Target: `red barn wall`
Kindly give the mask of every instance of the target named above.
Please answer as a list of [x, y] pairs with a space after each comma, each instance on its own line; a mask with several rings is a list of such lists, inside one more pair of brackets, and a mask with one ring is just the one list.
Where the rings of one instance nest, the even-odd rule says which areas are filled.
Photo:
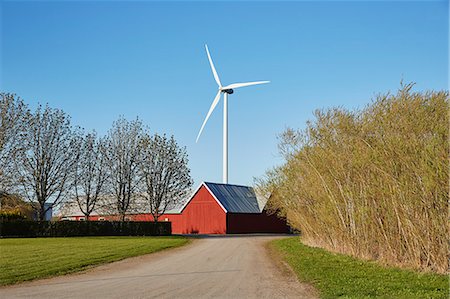
[[165, 221], [166, 218], [172, 222], [172, 233], [179, 234], [226, 234], [226, 214], [225, 212], [206, 188], [203, 185], [197, 192], [192, 199], [184, 209], [181, 214], [165, 214], [161, 216], [160, 221]]
[[239, 213], [227, 213], [227, 233], [289, 233], [290, 229], [287, 224], [285, 219], [278, 218], [276, 214], [268, 215], [265, 210], [261, 214]]

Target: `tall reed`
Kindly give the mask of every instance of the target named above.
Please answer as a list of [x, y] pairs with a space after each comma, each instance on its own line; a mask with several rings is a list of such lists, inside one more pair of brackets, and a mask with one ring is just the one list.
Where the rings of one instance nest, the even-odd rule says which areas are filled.
[[410, 84], [401, 88], [396, 95], [380, 95], [369, 105], [362, 110], [350, 111], [340, 108], [329, 109], [315, 112], [315, 120], [308, 123], [305, 130], [288, 129], [280, 135], [279, 149], [285, 160], [285, 164], [269, 171], [255, 182], [260, 193], [271, 194], [270, 205], [285, 215], [292, 226], [300, 230], [304, 241], [312, 245], [364, 258], [380, 260], [388, 264], [444, 273], [448, 270], [448, 255], [449, 153], [449, 92], [412, 92]]

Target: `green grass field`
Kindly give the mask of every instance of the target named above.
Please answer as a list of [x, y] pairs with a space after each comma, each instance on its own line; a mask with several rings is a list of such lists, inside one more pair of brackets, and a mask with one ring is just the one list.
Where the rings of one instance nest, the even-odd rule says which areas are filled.
[[7, 285], [30, 280], [80, 271], [92, 266], [119, 260], [130, 257], [151, 253], [165, 249], [180, 246], [187, 243], [188, 239], [181, 237], [88, 237], [74, 238], [34, 238], [0, 239], [0, 285]]
[[395, 268], [386, 268], [375, 262], [363, 261], [344, 255], [331, 253], [323, 249], [310, 247], [301, 243], [298, 237], [272, 241], [270, 246], [278, 252], [293, 269], [301, 281], [312, 284], [319, 292], [321, 298], [416, 298], [449, 298], [449, 282], [447, 276], [427, 273], [419, 273], [412, 271]]

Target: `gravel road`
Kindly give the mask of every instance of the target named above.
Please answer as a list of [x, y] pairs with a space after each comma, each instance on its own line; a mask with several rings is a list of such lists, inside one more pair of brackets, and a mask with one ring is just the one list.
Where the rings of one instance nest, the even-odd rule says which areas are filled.
[[0, 288], [0, 298], [314, 298], [314, 290], [310, 287], [300, 283], [281, 261], [269, 253], [265, 246], [266, 242], [281, 236], [257, 235], [237, 235], [235, 236], [208, 236], [196, 238], [191, 244], [183, 247], [140, 257], [132, 258], [102, 266], [80, 273], [25, 283], [13, 286]]

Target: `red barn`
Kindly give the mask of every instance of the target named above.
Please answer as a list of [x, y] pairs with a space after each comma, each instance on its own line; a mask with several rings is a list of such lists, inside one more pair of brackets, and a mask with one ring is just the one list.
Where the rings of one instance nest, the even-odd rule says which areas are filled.
[[275, 214], [269, 215], [264, 208], [265, 204], [259, 202], [252, 187], [244, 186], [204, 182], [197, 189], [186, 203], [175, 213], [165, 213], [158, 221], [172, 221], [172, 232], [176, 234], [190, 234], [194, 233], [203, 234], [257, 233], [289, 233], [289, 228], [285, 220], [278, 218]]

